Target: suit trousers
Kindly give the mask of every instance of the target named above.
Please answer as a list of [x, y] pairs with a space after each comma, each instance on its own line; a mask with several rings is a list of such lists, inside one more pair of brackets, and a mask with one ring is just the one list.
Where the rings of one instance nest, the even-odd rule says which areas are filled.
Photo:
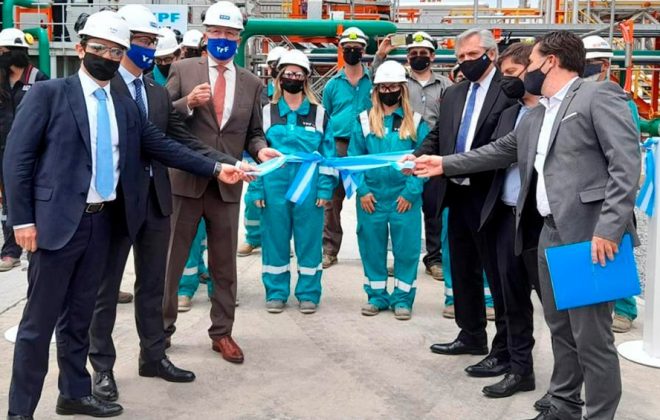
[[[343, 207], [343, 203], [345, 198], [345, 192], [343, 184], [340, 180], [334, 192], [332, 199], [325, 205], [323, 239], [323, 254], [335, 256], [339, 253], [343, 236], [343, 230], [341, 226], [341, 211]], [[335, 141], [337, 157], [343, 157], [347, 156], [348, 140], [340, 140]]]
[[213, 285], [210, 316], [212, 324], [208, 331], [210, 338], [218, 338], [231, 335], [234, 321], [237, 286], [236, 252], [237, 248], [240, 203], [223, 202], [216, 180], [211, 180], [201, 198], [192, 198], [173, 195], [172, 230], [163, 304], [163, 312], [165, 333], [169, 337], [174, 333], [178, 310], [178, 296], [179, 282], [186, 264], [192, 242], [197, 232], [200, 220], [204, 218], [206, 224], [208, 247], [209, 270]]
[[32, 254], [28, 272], [28, 299], [19, 326], [14, 352], [13, 366], [9, 397], [8, 411], [13, 414], [27, 416], [33, 415], [39, 400], [48, 368], [50, 342], [54, 329], [56, 329], [60, 395], [68, 399], [77, 399], [91, 394], [91, 379], [86, 367], [89, 344], [89, 328], [94, 309], [98, 288], [101, 281], [109, 250], [112, 221], [111, 209], [107, 208], [98, 213], [83, 215], [79, 225], [71, 240], [62, 248], [54, 251], [39, 249]]
[[22, 249], [16, 242], [13, 229], [12, 227], [6, 224], [7, 214], [7, 206], [6, 195], [4, 190], [4, 186], [0, 181], [0, 192], [2, 196], [2, 229], [4, 241], [0, 254], [0, 258], [9, 257], [16, 258], [20, 258], [22, 254]]
[[540, 296], [538, 277], [538, 255], [537, 248], [526, 249], [520, 256], [514, 255], [516, 226], [515, 207], [508, 206], [500, 201], [494, 209], [494, 216], [491, 222], [496, 229], [497, 259], [505, 311], [504, 315], [507, 327], [507, 339], [510, 356], [511, 373], [522, 375], [527, 375], [533, 373], [533, 363], [532, 352], [535, 342], [533, 335], [533, 305], [531, 299], [531, 291], [533, 286]]
[[583, 383], [585, 388], [586, 420], [614, 420], [622, 391], [619, 361], [614, 343], [614, 336], [611, 329], [613, 303], [604, 303], [567, 310], [557, 311], [545, 253], [546, 248], [564, 244], [553, 222], [546, 222], [541, 232], [538, 255], [539, 267], [539, 275], [545, 319], [551, 333], [554, 362], [554, 369], [549, 389], [552, 404], [559, 413], [562, 419], [578, 420], [582, 418], [582, 407], [578, 399]]
[[422, 208], [424, 216], [424, 225], [426, 254], [423, 258], [423, 262], [427, 268], [436, 265], [442, 265], [442, 242], [441, 238], [442, 234], [442, 214], [439, 185], [442, 181], [440, 177], [431, 177], [424, 185], [422, 197]]
[[450, 251], [451, 272], [453, 283], [455, 319], [461, 331], [458, 337], [466, 344], [479, 345], [487, 345], [485, 302], [483, 282], [483, 271], [485, 271], [493, 301], [496, 318], [496, 334], [493, 340], [490, 355], [506, 363], [509, 359], [507, 347], [507, 336], [504, 305], [497, 266], [496, 239], [493, 224], [489, 224], [480, 231], [480, 216], [482, 204], [478, 197], [479, 193], [473, 186], [460, 186], [450, 181], [449, 185], [450, 207], [448, 218], [448, 235]]
[[135, 243], [132, 243], [123, 224], [114, 224], [108, 261], [99, 291], [90, 330], [90, 344], [89, 359], [95, 371], [107, 371], [113, 369], [116, 359], [116, 351], [112, 337], [116, 319], [118, 294], [129, 254], [132, 244], [136, 276], [134, 305], [136, 326], [140, 344], [140, 360], [146, 362], [159, 360], [165, 357], [165, 338], [162, 327], [162, 302], [165, 279], [165, 271], [167, 260], [167, 249], [170, 232], [170, 221], [168, 216], [163, 216], [159, 207], [153, 182], [148, 197], [147, 217], [138, 233]]

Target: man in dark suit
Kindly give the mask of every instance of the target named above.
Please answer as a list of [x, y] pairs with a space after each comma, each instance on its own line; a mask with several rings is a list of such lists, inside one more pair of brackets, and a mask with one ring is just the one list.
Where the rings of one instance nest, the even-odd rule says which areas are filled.
[[[523, 118], [513, 132], [482, 148], [451, 156], [423, 156], [416, 160], [415, 174], [419, 176], [458, 176], [479, 171], [507, 168], [515, 162], [520, 166], [521, 186], [517, 203], [515, 249], [518, 254], [529, 246], [525, 231], [525, 220], [535, 210], [543, 217], [543, 226], [538, 243], [539, 280], [545, 318], [551, 333], [554, 361], [554, 370], [549, 387], [550, 407], [539, 414], [536, 420], [581, 420], [584, 408], [588, 419], [614, 419], [622, 392], [619, 362], [611, 328], [613, 303], [606, 302], [560, 311], [556, 307], [545, 251], [549, 247], [587, 241], [591, 242], [592, 263], [604, 266], [615, 258], [620, 241], [625, 233], [632, 235], [635, 245], [639, 243], [634, 224], [634, 206], [640, 174], [641, 162], [637, 127], [633, 123], [626, 95], [618, 85], [610, 82], [586, 82], [579, 78], [585, 68], [585, 51], [581, 39], [567, 30], [547, 33], [535, 43], [524, 83], [526, 91], [542, 96], [540, 103]], [[578, 400], [584, 384], [585, 402]]]
[[165, 164], [188, 170], [200, 176], [217, 177], [236, 183], [240, 178], [240, 170], [205, 157], [168, 138], [142, 116], [132, 99], [110, 91], [109, 81], [115, 75], [121, 58], [131, 42], [127, 23], [113, 12], [105, 11], [90, 16], [80, 33], [82, 42], [75, 47], [82, 62], [80, 71], [72, 77], [38, 83], [31, 88], [20, 107], [8, 139], [4, 165], [7, 193], [9, 197], [9, 224], [13, 227], [18, 244], [33, 253], [28, 273], [28, 298], [16, 339], [8, 410], [9, 419], [31, 419], [38, 402], [48, 366], [50, 337], [56, 327], [60, 393], [56, 410], [58, 414], [78, 414], [109, 417], [123, 412], [120, 405], [99, 400], [91, 394], [91, 379], [86, 367], [89, 338], [88, 333], [98, 289], [109, 253], [111, 230], [125, 229], [132, 240], [136, 238], [147, 210], [143, 187], [144, 157], [151, 156]]
[[[209, 7], [204, 20], [208, 49], [208, 57], [186, 59], [173, 63], [168, 77], [167, 86], [175, 108], [184, 118], [192, 133], [210, 146], [239, 159], [245, 150], [257, 160], [266, 160], [280, 154], [267, 146], [263, 132], [261, 98], [263, 86], [261, 80], [245, 69], [237, 66], [233, 61], [243, 27], [243, 14], [232, 2], [220, 1]], [[178, 308], [178, 289], [190, 248], [202, 216], [206, 222], [210, 273], [214, 285], [211, 300], [211, 326], [208, 331], [212, 349], [221, 354], [224, 359], [233, 363], [243, 363], [243, 352], [232, 336], [235, 311], [237, 284], [236, 256], [238, 236], [238, 223], [242, 185], [223, 185], [198, 176], [172, 169], [171, 173], [173, 200], [172, 231], [163, 308], [165, 329], [168, 337], [174, 334]]]
[[[516, 255], [514, 250], [516, 205], [520, 189], [520, 176], [518, 166], [513, 165], [508, 168], [497, 170], [483, 207], [481, 215], [482, 230], [486, 224], [495, 232], [495, 239], [491, 244], [497, 259], [497, 266], [504, 306], [508, 349], [510, 357], [510, 370], [501, 381], [493, 385], [484, 387], [483, 392], [486, 396], [496, 398], [507, 397], [519, 391], [530, 391], [535, 389], [535, 383], [532, 354], [534, 345], [533, 330], [533, 306], [531, 300], [531, 290], [533, 286], [540, 298], [538, 279], [537, 246], [543, 220], [537, 212], [531, 213], [525, 231], [530, 238], [528, 246], [521, 255]], [[523, 82], [532, 49], [531, 44], [515, 43], [506, 49], [498, 58], [498, 66], [503, 75], [501, 84], [503, 92], [510, 98], [519, 101], [502, 112], [498, 125], [492, 137], [496, 139], [504, 136], [512, 131], [529, 110], [538, 105], [538, 97], [525, 91]]]
[[[451, 343], [432, 345], [431, 350], [436, 353], [454, 355], [460, 354], [489, 355], [483, 360], [465, 370], [471, 376], [483, 377], [503, 375], [509, 368], [509, 356], [507, 351], [503, 304], [500, 288], [495, 256], [490, 245], [496, 240], [491, 229], [480, 229], [481, 211], [493, 178], [494, 173], [490, 171], [444, 182], [438, 188], [443, 206], [449, 206], [448, 231], [455, 306], [455, 320], [461, 331], [457, 338]], [[479, 148], [490, 142], [502, 111], [516, 102], [504, 94], [501, 89], [501, 74], [494, 65], [499, 52], [491, 31], [474, 29], [466, 31], [457, 37], [456, 52], [461, 71], [466, 80], [447, 89], [441, 103], [439, 121], [414, 155], [431, 154], [445, 155]], [[497, 333], [493, 340], [492, 349], [488, 352], [483, 282], [484, 269], [488, 280], [495, 308]]]
[[[168, 360], [165, 354], [165, 336], [162, 326], [162, 304], [170, 229], [170, 215], [172, 211], [171, 189], [167, 168], [156, 160], [145, 161], [141, 182], [141, 199], [147, 203], [147, 212], [134, 243], [124, 229], [113, 229], [107, 267], [100, 287], [90, 331], [90, 347], [89, 358], [94, 370], [93, 395], [108, 401], [118, 400], [118, 392], [113, 372], [116, 355], [112, 334], [116, 317], [117, 297], [130, 249], [133, 244], [136, 275], [135, 288], [135, 320], [140, 342], [139, 375], [144, 376], [156, 376], [172, 382], [191, 382], [195, 377], [193, 373], [179, 369]], [[153, 62], [153, 55], [158, 38], [157, 20], [151, 11], [142, 5], [126, 5], [117, 12], [128, 22], [131, 33], [131, 51], [123, 57], [117, 75], [111, 80], [111, 90], [135, 100], [140, 113], [169, 136], [192, 149], [223, 163], [235, 165], [237, 160], [204, 144], [192, 135], [173, 108], [167, 90], [142, 74]]]

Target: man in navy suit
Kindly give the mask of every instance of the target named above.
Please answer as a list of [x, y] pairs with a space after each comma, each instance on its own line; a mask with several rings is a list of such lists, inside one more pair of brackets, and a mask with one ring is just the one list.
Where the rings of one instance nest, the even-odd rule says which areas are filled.
[[56, 328], [60, 394], [56, 410], [58, 414], [81, 414], [100, 417], [118, 416], [123, 410], [119, 404], [101, 401], [92, 395], [90, 376], [86, 369], [89, 340], [88, 332], [98, 289], [107, 259], [112, 229], [126, 229], [133, 241], [146, 214], [147, 204], [141, 189], [145, 160], [153, 158], [166, 165], [189, 171], [199, 176], [214, 177], [229, 183], [238, 182], [243, 175], [241, 170], [205, 157], [166, 137], [142, 115], [131, 98], [111, 91], [109, 83], [116, 73], [121, 59], [131, 43], [128, 24], [114, 12], [104, 11], [90, 16], [81, 32], [81, 43], [75, 47], [82, 62], [80, 71], [75, 76], [35, 84], [22, 103], [7, 141], [4, 170], [9, 206], [9, 223], [14, 229], [17, 243], [33, 254], [28, 273], [28, 299], [19, 328], [15, 347], [8, 415], [9, 419], [31, 419], [38, 402], [48, 368], [49, 341]]

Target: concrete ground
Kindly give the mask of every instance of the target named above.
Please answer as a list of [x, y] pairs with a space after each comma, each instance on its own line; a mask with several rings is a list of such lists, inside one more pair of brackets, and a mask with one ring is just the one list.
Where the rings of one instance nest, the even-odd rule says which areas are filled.
[[[454, 321], [442, 318], [443, 284], [425, 275], [420, 265], [417, 297], [412, 321], [396, 321], [390, 311], [369, 319], [361, 316], [359, 309], [365, 298], [362, 288], [363, 277], [355, 237], [355, 203], [346, 203], [344, 214], [345, 240], [339, 264], [324, 272], [324, 293], [321, 307], [316, 315], [301, 315], [293, 298], [285, 312], [278, 315], [268, 314], [264, 308], [264, 293], [260, 278], [260, 254], [238, 259], [240, 304], [233, 336], [245, 351], [246, 363], [232, 366], [211, 350], [207, 334], [209, 303], [202, 288], [197, 293], [192, 311], [180, 315], [176, 334], [168, 354], [175, 363], [196, 373], [198, 378], [193, 384], [171, 384], [158, 379], [140, 378], [137, 373], [138, 340], [135, 331], [132, 305], [120, 305], [115, 335], [118, 357], [115, 372], [125, 419], [306, 419], [311, 418], [334, 419], [420, 418], [437, 419], [521, 419], [534, 417], [533, 402], [544, 394], [552, 369], [550, 338], [538, 301], [535, 319], [537, 344], [535, 350], [537, 390], [500, 400], [487, 399], [481, 393], [481, 388], [497, 380], [469, 378], [463, 371], [466, 366], [478, 362], [479, 357], [434, 355], [429, 350], [430, 344], [453, 340], [458, 331]], [[617, 420], [660, 419], [660, 372], [621, 359], [624, 392]], [[25, 272], [17, 269], [0, 275], [0, 333], [19, 323], [24, 304]], [[38, 419], [59, 418], [54, 412], [57, 395], [57, 366], [54, 345], [51, 349], [51, 366], [36, 415]], [[0, 337], [0, 414], [6, 413], [13, 345]], [[617, 342], [640, 339], [642, 330], [643, 310], [631, 333], [617, 336]], [[134, 277], [132, 265], [126, 269], [123, 290], [130, 290]], [[488, 330], [492, 337], [494, 328], [491, 322]]]

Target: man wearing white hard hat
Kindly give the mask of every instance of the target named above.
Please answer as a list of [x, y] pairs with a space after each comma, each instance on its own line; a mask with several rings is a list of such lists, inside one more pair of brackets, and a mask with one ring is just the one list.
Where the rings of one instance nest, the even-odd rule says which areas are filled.
[[[27, 53], [31, 36], [24, 33], [20, 29], [8, 28], [0, 31], [0, 169], [8, 134], [12, 125], [16, 111], [24, 96], [35, 82], [49, 79], [45, 74], [31, 64]], [[6, 225], [7, 204], [2, 181], [0, 187], [4, 200], [2, 208], [3, 215], [2, 226], [4, 241], [0, 255], [0, 272], [8, 271], [20, 265], [22, 250], [16, 243], [12, 229]]]
[[180, 55], [180, 46], [176, 39], [176, 35], [172, 29], [164, 27], [158, 30], [159, 39], [155, 54], [155, 65], [150, 75], [160, 86], [165, 86], [169, 72], [172, 63], [178, 60]]
[[186, 32], [183, 37], [183, 40], [180, 45], [182, 58], [193, 58], [201, 56], [201, 43], [203, 35], [200, 31], [195, 29], [191, 29]]
[[127, 22], [114, 12], [104, 11], [90, 15], [80, 33], [81, 41], [75, 47], [81, 62], [80, 70], [71, 77], [36, 83], [25, 97], [8, 138], [4, 171], [9, 202], [9, 224], [13, 227], [17, 243], [32, 254], [28, 273], [29, 293], [16, 340], [8, 409], [8, 419], [31, 419], [38, 403], [48, 366], [50, 338], [57, 328], [59, 376], [59, 396], [55, 410], [62, 415], [117, 416], [123, 411], [120, 405], [100, 400], [92, 394], [91, 378], [86, 368], [90, 326], [98, 289], [108, 257], [112, 231], [125, 228], [130, 238], [135, 240], [147, 210], [141, 186], [146, 172], [142, 158], [150, 156], [168, 165], [191, 171], [197, 175], [237, 182], [241, 179], [241, 171], [203, 156], [169, 139], [141, 115], [135, 101], [110, 89], [110, 84], [130, 43], [130, 32]]
[[[416, 32], [410, 36], [410, 41], [406, 47], [407, 51], [407, 59], [410, 70], [407, 83], [410, 94], [410, 101], [414, 111], [423, 115], [426, 122], [433, 127], [437, 121], [440, 109], [440, 102], [445, 89], [452, 84], [448, 78], [434, 74], [431, 67], [435, 58], [436, 42], [430, 35], [424, 32]], [[435, 178], [424, 184], [423, 206], [425, 229], [426, 254], [423, 259], [427, 273], [437, 280], [443, 280], [444, 276], [442, 266], [441, 242], [442, 222], [439, 199], [440, 195], [439, 190], [440, 178]], [[388, 54], [396, 48], [392, 43], [392, 37], [386, 37], [381, 43], [374, 59], [372, 66], [374, 72], [386, 58]]]
[[[585, 69], [582, 76], [585, 80], [594, 81], [603, 81], [607, 80], [609, 70], [611, 66], [611, 59], [614, 57], [612, 49], [608, 41], [599, 36], [589, 36], [582, 39], [586, 52], [586, 62]], [[620, 299], [615, 302], [612, 330], [617, 333], [625, 333], [631, 331], [633, 322], [638, 317], [637, 303], [635, 297], [628, 297], [630, 298]], [[639, 126], [640, 117], [638, 109], [635, 103], [629, 95], [628, 105], [631, 110], [635, 125]]]
[[[369, 39], [358, 27], [350, 27], [343, 32], [339, 39], [344, 66], [326, 85], [323, 92], [323, 105], [331, 119], [338, 157], [346, 156], [353, 126], [360, 112], [371, 107], [371, 93], [372, 85], [370, 75], [365, 65], [362, 64], [362, 58]], [[338, 262], [337, 256], [340, 250], [343, 234], [341, 223], [341, 212], [345, 195], [344, 185], [340, 182], [336, 188], [332, 201], [326, 205], [325, 214], [323, 240], [323, 269], [328, 268]]]
[[[177, 111], [185, 118], [191, 132], [207, 144], [240, 159], [245, 150], [256, 160], [264, 161], [281, 154], [267, 147], [263, 133], [260, 101], [263, 85], [257, 77], [248, 71], [235, 65], [233, 59], [239, 46], [244, 25], [242, 13], [232, 2], [220, 1], [209, 7], [204, 18], [205, 36], [208, 41], [208, 57], [177, 61], [171, 66], [167, 87]], [[242, 363], [244, 359], [242, 350], [232, 338], [236, 299], [237, 282], [236, 252], [238, 239], [238, 223], [242, 185], [229, 186], [211, 182], [206, 178], [172, 170], [171, 175], [174, 207], [171, 244], [163, 308], [166, 333], [170, 338], [174, 332], [177, 315], [179, 282], [200, 220], [204, 217], [207, 228], [210, 273], [214, 288], [211, 298], [211, 326], [209, 330], [213, 350], [220, 353], [225, 360], [234, 363]]]

